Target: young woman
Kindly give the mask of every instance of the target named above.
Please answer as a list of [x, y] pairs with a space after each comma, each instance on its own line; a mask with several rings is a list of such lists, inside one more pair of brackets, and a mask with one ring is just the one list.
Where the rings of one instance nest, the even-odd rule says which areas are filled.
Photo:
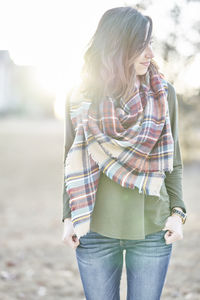
[[104, 13], [92, 38], [84, 56], [83, 79], [79, 88], [74, 88], [68, 96], [66, 104], [66, 131], [64, 164], [65, 162], [65, 178], [63, 198], [63, 218], [64, 226], [63, 241], [75, 249], [78, 265], [86, 299], [91, 300], [116, 300], [120, 298], [119, 288], [123, 264], [123, 252], [124, 250], [127, 275], [127, 300], [156, 300], [160, 298], [167, 271], [172, 249], [172, 243], [183, 238], [182, 226], [186, 219], [186, 209], [182, 197], [182, 163], [178, 135], [178, 105], [174, 88], [159, 71], [153, 59], [154, 55], [152, 47], [152, 19], [130, 6], [112, 8]]

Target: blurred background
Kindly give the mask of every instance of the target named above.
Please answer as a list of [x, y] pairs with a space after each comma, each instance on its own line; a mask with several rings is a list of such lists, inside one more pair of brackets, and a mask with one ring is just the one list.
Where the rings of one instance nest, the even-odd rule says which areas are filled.
[[[40, 299], [56, 300], [65, 299], [85, 299], [79, 275], [74, 251], [62, 242], [62, 204], [64, 137], [64, 106], [67, 93], [75, 85], [79, 83], [84, 51], [87, 43], [94, 32], [101, 16], [107, 9], [118, 6], [132, 5], [153, 19], [154, 50], [155, 58], [165, 76], [175, 87], [179, 106], [179, 130], [184, 170], [184, 199], [189, 217], [184, 227], [184, 239], [173, 244], [174, 253], [171, 260], [162, 299], [200, 299], [199, 274], [200, 274], [199, 233], [200, 226], [199, 215], [200, 205], [198, 187], [200, 175], [200, 19], [200, 1], [196, 0], [163, 1], [155, 0], [127, 1], [108, 1], [26, 0], [0, 0], [0, 168], [1, 172], [0, 183], [1, 188], [0, 213], [1, 236], [0, 241], [0, 299], [4, 300], [27, 299], [25, 300]], [[126, 295], [126, 275], [123, 269], [121, 288], [122, 300]]]

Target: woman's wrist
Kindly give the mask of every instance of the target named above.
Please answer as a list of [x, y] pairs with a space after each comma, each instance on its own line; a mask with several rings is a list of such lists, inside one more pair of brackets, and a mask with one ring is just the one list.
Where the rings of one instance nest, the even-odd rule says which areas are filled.
[[182, 219], [180, 215], [173, 213], [172, 213], [171, 217], [172, 215], [175, 219], [176, 217], [182, 224]]

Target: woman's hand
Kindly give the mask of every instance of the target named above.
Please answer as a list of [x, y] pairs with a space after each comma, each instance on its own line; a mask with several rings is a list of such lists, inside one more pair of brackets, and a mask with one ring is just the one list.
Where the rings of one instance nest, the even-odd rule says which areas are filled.
[[75, 234], [72, 222], [71, 223], [71, 218], [66, 218], [64, 221], [64, 230], [62, 240], [63, 242], [68, 244], [71, 248], [76, 249], [76, 247], [80, 244], [79, 240]]
[[162, 229], [163, 231], [168, 230], [164, 236], [167, 245], [168, 244], [175, 242], [176, 240], [180, 240], [184, 238], [183, 237], [182, 222], [181, 217], [177, 216], [179, 215], [174, 214], [170, 216], [167, 219], [166, 224], [165, 222], [165, 227]]

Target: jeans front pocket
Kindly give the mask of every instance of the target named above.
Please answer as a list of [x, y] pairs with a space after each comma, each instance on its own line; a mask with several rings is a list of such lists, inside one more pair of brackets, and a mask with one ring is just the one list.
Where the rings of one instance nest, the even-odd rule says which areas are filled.
[[149, 234], [145, 236], [145, 239], [150, 240], [157, 240], [164, 239], [164, 237], [165, 231], [161, 230], [160, 231], [152, 233]]

